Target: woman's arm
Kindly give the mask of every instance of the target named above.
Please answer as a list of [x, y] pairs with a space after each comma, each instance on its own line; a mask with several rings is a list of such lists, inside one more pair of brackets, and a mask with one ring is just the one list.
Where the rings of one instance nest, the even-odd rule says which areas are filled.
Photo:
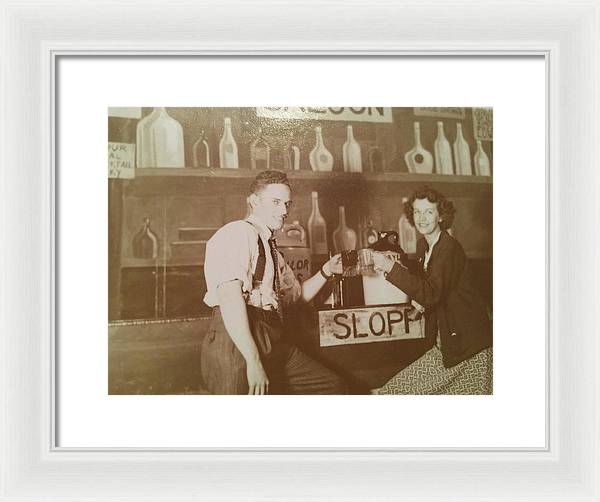
[[418, 274], [412, 273], [408, 269], [379, 253], [374, 257], [375, 267], [387, 273], [386, 277], [388, 281], [406, 293], [412, 299], [427, 308], [437, 304], [441, 299], [446, 297], [460, 276], [464, 268], [466, 259], [461, 246], [446, 245], [436, 251], [435, 259], [431, 261], [427, 275], [423, 273]]

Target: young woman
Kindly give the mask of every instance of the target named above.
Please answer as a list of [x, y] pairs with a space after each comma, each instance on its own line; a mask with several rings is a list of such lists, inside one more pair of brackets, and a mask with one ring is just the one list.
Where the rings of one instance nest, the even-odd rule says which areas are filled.
[[422, 236], [417, 245], [418, 266], [407, 269], [401, 264], [390, 259], [383, 253], [373, 252], [375, 268], [385, 272], [388, 281], [404, 291], [422, 309], [425, 319], [425, 334], [428, 350], [422, 357], [401, 371], [375, 393], [382, 394], [492, 394], [492, 326], [485, 305], [472, 282], [464, 250], [458, 241], [446, 232], [451, 227], [455, 211], [454, 205], [436, 190], [426, 187], [415, 192], [405, 204], [404, 210], [410, 222]]

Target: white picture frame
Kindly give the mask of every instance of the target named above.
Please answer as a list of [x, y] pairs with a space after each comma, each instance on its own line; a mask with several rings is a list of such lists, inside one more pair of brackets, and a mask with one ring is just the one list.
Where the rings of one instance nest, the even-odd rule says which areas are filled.
[[[167, 1], [108, 4], [67, 0], [57, 3], [1, 3], [2, 44], [0, 202], [1, 206], [0, 287], [1, 379], [0, 500], [362, 500], [561, 500], [600, 501], [600, 388], [598, 326], [598, 243], [597, 216], [600, 212], [600, 171], [595, 168], [600, 154], [599, 48], [600, 4], [597, 0], [577, 2], [529, 2], [523, 5], [482, 0], [475, 2], [346, 2], [294, 3], [211, 1], [182, 4], [175, 8]], [[163, 449], [58, 449], [53, 446], [54, 385], [55, 261], [52, 98], [54, 91], [53, 60], [58, 54], [101, 54], [326, 55], [413, 55], [460, 56], [545, 55], [547, 63], [548, 120], [547, 179], [547, 322], [549, 352], [548, 379], [548, 444], [546, 449], [490, 451], [462, 450], [244, 450], [183, 451]]]

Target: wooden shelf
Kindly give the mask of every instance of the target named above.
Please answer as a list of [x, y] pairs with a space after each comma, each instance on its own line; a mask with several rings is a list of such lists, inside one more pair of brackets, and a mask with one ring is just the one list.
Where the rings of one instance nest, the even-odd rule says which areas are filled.
[[161, 269], [166, 266], [167, 268], [189, 266], [203, 266], [205, 261], [201, 260], [169, 259], [165, 263], [162, 259], [142, 258], [123, 258], [120, 263], [121, 268], [154, 268]]
[[[428, 183], [459, 183], [492, 184], [493, 177], [482, 176], [446, 175], [391, 172], [385, 173], [353, 173], [337, 172], [287, 171], [288, 177], [292, 180], [320, 181], [333, 180], [379, 182]], [[248, 169], [193, 168], [144, 168], [135, 170], [136, 178], [158, 177], [181, 178], [192, 178], [210, 180], [217, 180], [238, 179], [242, 180], [251, 179], [260, 171], [256, 171]]]

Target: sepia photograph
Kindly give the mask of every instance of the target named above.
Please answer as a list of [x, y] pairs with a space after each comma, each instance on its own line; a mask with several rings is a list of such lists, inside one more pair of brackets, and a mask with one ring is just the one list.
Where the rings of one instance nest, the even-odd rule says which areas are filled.
[[118, 107], [108, 108], [108, 394], [324, 395], [493, 395], [492, 321], [493, 317], [493, 108], [458, 107]]

